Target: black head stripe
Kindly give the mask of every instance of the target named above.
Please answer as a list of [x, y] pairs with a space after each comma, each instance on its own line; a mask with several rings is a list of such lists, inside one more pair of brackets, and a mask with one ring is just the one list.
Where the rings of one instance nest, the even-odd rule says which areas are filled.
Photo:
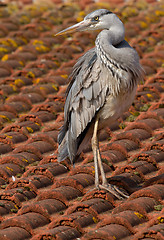
[[96, 16], [99, 17], [109, 14], [112, 14], [112, 12], [106, 9], [98, 9], [100, 10], [96, 10], [93, 12], [88, 14], [84, 19], [92, 19], [96, 17]]
[[108, 14], [112, 14], [112, 12], [107, 10], [108, 11], [103, 13], [99, 16], [107, 15]]

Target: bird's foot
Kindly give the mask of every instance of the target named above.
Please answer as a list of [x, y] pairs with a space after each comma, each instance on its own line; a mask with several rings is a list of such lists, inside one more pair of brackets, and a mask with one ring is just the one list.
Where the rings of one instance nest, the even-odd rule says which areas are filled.
[[100, 189], [104, 189], [111, 193], [112, 194], [117, 198], [121, 200], [121, 199], [128, 198], [129, 196], [119, 189], [117, 186], [109, 184], [104, 184], [106, 185], [100, 185], [96, 188]]
[[122, 191], [116, 186], [111, 184], [103, 184], [105, 185], [101, 184], [96, 184], [95, 187], [87, 191], [87, 193], [91, 192], [95, 190], [101, 191], [99, 190], [105, 190], [109, 192], [114, 195], [117, 199], [121, 200], [127, 198], [129, 198], [129, 196]]

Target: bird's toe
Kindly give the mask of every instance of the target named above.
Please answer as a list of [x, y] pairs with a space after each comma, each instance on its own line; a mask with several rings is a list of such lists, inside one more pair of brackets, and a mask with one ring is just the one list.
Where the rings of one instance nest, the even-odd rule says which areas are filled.
[[104, 189], [111, 193], [112, 194], [117, 198], [121, 200], [122, 199], [130, 197], [124, 192], [117, 187], [117, 186], [109, 184], [108, 185], [104, 184], [106, 185], [99, 185], [99, 186], [100, 189]]

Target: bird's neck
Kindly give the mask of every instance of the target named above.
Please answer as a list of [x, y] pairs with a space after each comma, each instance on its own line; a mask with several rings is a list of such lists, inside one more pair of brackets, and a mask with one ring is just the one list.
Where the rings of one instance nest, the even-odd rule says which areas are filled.
[[114, 65], [116, 64], [117, 66], [117, 61], [115, 61], [119, 59], [121, 60], [118, 56], [122, 54], [122, 50], [121, 48], [118, 52], [117, 45], [124, 41], [124, 27], [121, 21], [120, 22], [120, 23], [112, 29], [113, 28], [102, 30], [97, 37], [95, 42], [97, 51], [97, 55], [100, 59], [105, 65], [111, 61]]
[[108, 29], [107, 28], [101, 31], [97, 37], [96, 40], [96, 46], [97, 50], [100, 54], [100, 56], [103, 54], [109, 57], [113, 60], [115, 61], [116, 60], [115, 58], [117, 55], [117, 60], [120, 54], [122, 54], [122, 49], [119, 49], [119, 51], [117, 51], [117, 45], [118, 45], [124, 41], [125, 33], [124, 25], [123, 24], [117, 16], [113, 16], [116, 18], [114, 20], [115, 24]]
[[117, 19], [117, 24], [116, 26], [112, 26], [109, 30], [107, 34], [108, 36], [109, 42], [112, 43], [110, 44], [114, 46], [120, 43], [124, 40], [125, 36], [125, 29], [123, 24], [119, 19], [118, 17]]
[[[121, 51], [117, 51], [116, 46], [117, 48], [117, 45], [124, 41], [125, 33], [124, 25], [123, 24], [117, 16], [115, 15], [113, 21], [116, 23], [110, 27], [105, 29], [100, 32], [96, 39], [96, 44], [97, 52], [99, 52], [101, 57], [102, 56], [104, 52], [104, 56], [106, 56], [115, 62], [116, 59], [118, 59], [120, 54], [122, 53], [122, 49], [119, 50]], [[103, 61], [102, 58], [101, 61]], [[116, 57], [117, 55], [117, 58]]]
[[101, 31], [97, 37], [96, 41], [96, 45], [98, 42], [100, 45], [104, 45], [105, 47], [106, 48], [107, 48], [118, 45], [120, 43], [124, 40], [125, 36], [125, 31], [123, 23], [118, 19], [117, 20], [117, 24], [109, 28], [110, 29], [105, 29]]
[[124, 69], [123, 65], [123, 61], [125, 61], [126, 57], [122, 49], [118, 47], [124, 42], [124, 27], [118, 28], [115, 27], [115, 29], [103, 30], [98, 36], [96, 40], [97, 58], [98, 56], [98, 58], [102, 64], [104, 66], [109, 70], [113, 77], [113, 82], [111, 81], [110, 87], [111, 87], [110, 91], [113, 95], [117, 95], [121, 90], [122, 89], [126, 91], [128, 87], [128, 84], [125, 79], [122, 78], [122, 70]]

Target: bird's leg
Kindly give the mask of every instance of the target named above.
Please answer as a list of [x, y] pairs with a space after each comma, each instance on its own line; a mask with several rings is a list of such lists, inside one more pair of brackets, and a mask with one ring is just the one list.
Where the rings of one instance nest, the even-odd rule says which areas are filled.
[[128, 195], [124, 194], [117, 186], [109, 184], [106, 178], [104, 170], [102, 163], [100, 152], [99, 147], [98, 150], [98, 162], [101, 173], [102, 181], [102, 185], [100, 185], [100, 189], [101, 188], [105, 189], [110, 192], [116, 197], [119, 199], [122, 199], [124, 196], [124, 198], [128, 198]]
[[95, 184], [96, 188], [100, 189], [99, 188], [99, 180], [98, 165], [98, 150], [97, 152], [98, 146], [97, 148], [98, 143], [97, 134], [98, 124], [98, 120], [97, 118], [95, 122], [94, 129], [92, 139], [92, 147], [94, 158], [95, 175]]
[[98, 147], [97, 152], [98, 158], [98, 162], [101, 174], [102, 180], [102, 185], [107, 187], [108, 185], [108, 184], [105, 174], [102, 162], [100, 153], [99, 146], [96, 147]]
[[94, 127], [94, 130], [92, 140], [92, 148], [94, 156], [95, 173], [95, 184], [98, 189], [99, 187], [99, 182], [98, 165], [99, 165], [100, 170], [102, 178], [102, 185], [107, 187], [108, 185], [108, 184], [105, 174], [102, 163], [99, 149], [98, 142], [97, 132], [98, 128], [98, 119], [96, 119]]
[[99, 166], [102, 178], [102, 185], [107, 187], [108, 185], [108, 184], [105, 174], [104, 169], [103, 167], [101, 158], [99, 148], [97, 133], [98, 127], [98, 121], [99, 123], [98, 119], [96, 119], [94, 127], [94, 130], [92, 140], [92, 148], [94, 156], [95, 172], [95, 185], [99, 185], [99, 179], [97, 182], [98, 176], [98, 164]]
[[[104, 170], [102, 163], [102, 162], [99, 149], [97, 133], [98, 127], [98, 119], [96, 119], [94, 127], [93, 135], [92, 140], [92, 148], [94, 156], [95, 175], [95, 185], [99, 190], [99, 188], [104, 189], [108, 191], [113, 194], [113, 195], [119, 199], [126, 198], [128, 198], [129, 197], [125, 194], [115, 186], [109, 184], [106, 178]], [[99, 179], [98, 168], [98, 164], [99, 166], [102, 178], [102, 185], [99, 184]]]

